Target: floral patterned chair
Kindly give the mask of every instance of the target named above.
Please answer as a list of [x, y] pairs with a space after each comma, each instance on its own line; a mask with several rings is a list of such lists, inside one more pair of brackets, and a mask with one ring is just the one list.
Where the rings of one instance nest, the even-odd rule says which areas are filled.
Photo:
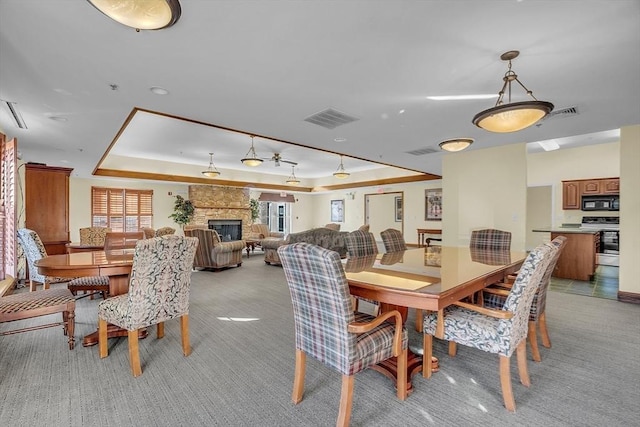
[[108, 357], [107, 338], [107, 324], [111, 323], [127, 330], [131, 372], [134, 377], [140, 376], [142, 372], [139, 355], [138, 336], [139, 329], [157, 325], [157, 339], [164, 337], [164, 322], [179, 317], [181, 326], [182, 348], [184, 356], [189, 356], [191, 349], [189, 339], [189, 323], [188, 319], [190, 282], [193, 262], [198, 243], [197, 238], [177, 236], [164, 236], [164, 237], [140, 240], [136, 246], [131, 273], [128, 293], [106, 299], [98, 304], [98, 320], [99, 352], [100, 358]]
[[385, 252], [392, 252], [403, 251], [407, 249], [407, 247], [401, 231], [394, 229], [389, 228], [381, 232], [381, 237], [385, 248]]
[[29, 283], [30, 291], [36, 291], [36, 283], [41, 283], [44, 289], [49, 289], [51, 283], [59, 283], [70, 282], [70, 278], [47, 276], [40, 274], [34, 262], [48, 256], [46, 250], [40, 238], [36, 232], [30, 229], [23, 228], [17, 230], [18, 239], [27, 260], [29, 275]]
[[303, 399], [306, 356], [309, 355], [342, 374], [342, 387], [337, 426], [347, 426], [350, 420], [355, 374], [369, 367], [392, 357], [398, 357], [397, 397], [403, 401], [407, 395], [407, 331], [403, 328], [401, 314], [396, 310], [388, 312], [376, 318], [365, 314], [352, 312], [348, 285], [339, 253], [309, 243], [296, 243], [282, 246], [278, 250], [293, 303], [296, 343], [295, 374], [292, 398], [294, 405]]
[[[503, 307], [499, 310], [494, 310], [459, 301], [446, 308], [443, 313], [444, 318], [440, 320], [444, 326], [443, 339], [450, 342], [449, 352], [450, 356], [455, 356], [457, 343], [491, 353], [498, 353], [500, 362], [500, 379], [505, 407], [511, 412], [515, 411], [515, 402], [511, 386], [510, 367], [510, 359], [513, 352], [517, 351], [517, 359], [521, 383], [526, 386], [530, 385], [526, 362], [526, 341], [528, 316], [534, 295], [549, 263], [557, 250], [556, 246], [549, 244], [543, 244], [534, 249], [525, 260]], [[423, 365], [423, 376], [427, 378], [431, 376], [432, 353], [432, 336], [435, 335], [438, 324], [438, 313], [430, 312], [424, 316]]]
[[[551, 345], [546, 324], [546, 297], [552, 274], [566, 242], [566, 237], [562, 236], [557, 236], [551, 243], [555, 245], [558, 249], [549, 264], [542, 278], [537, 291], [534, 295], [529, 315], [528, 330], [528, 339], [534, 361], [540, 362], [541, 358], [537, 342], [537, 329], [540, 330], [543, 346], [550, 349]], [[508, 297], [509, 292], [513, 286], [513, 282], [509, 282], [496, 284], [484, 289], [484, 299], [483, 303], [485, 307], [499, 309], [503, 307]]]
[[105, 238], [107, 232], [111, 232], [111, 228], [105, 227], [85, 227], [79, 229], [80, 241], [80, 245], [104, 246]]

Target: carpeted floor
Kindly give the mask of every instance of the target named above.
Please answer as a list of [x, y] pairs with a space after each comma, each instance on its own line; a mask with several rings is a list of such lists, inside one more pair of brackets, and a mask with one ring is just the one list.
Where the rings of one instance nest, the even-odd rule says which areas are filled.
[[[294, 333], [290, 299], [281, 267], [265, 265], [259, 252], [245, 259], [244, 266], [220, 272], [193, 272], [190, 323], [193, 352], [187, 359], [181, 355], [179, 321], [167, 322], [165, 338], [157, 341], [154, 330], [139, 344], [144, 375], [135, 379], [130, 374], [126, 339], [110, 340], [110, 357], [100, 360], [97, 347], [68, 349], [60, 327], [0, 337], [0, 388], [4, 395], [0, 409], [0, 426], [335, 426], [340, 394], [341, 375], [308, 358], [304, 400], [296, 406], [290, 402], [294, 362]], [[435, 341], [435, 354], [441, 358], [441, 370], [428, 381], [417, 375], [413, 377], [415, 390], [404, 403], [396, 399], [392, 383], [378, 372], [366, 371], [356, 376], [351, 423], [355, 426], [425, 425], [566, 426], [637, 425], [640, 415], [640, 306], [614, 301], [550, 291], [547, 314], [553, 349], [541, 347], [542, 363], [529, 362], [532, 387], [519, 385], [515, 357], [511, 367], [517, 413], [508, 413], [502, 405], [497, 356], [460, 346], [457, 358], [447, 357], [445, 343]], [[95, 329], [97, 300], [78, 300], [76, 336], [78, 340]], [[410, 327], [411, 345], [420, 346], [422, 337]], [[0, 329], [10, 329], [6, 323]]]

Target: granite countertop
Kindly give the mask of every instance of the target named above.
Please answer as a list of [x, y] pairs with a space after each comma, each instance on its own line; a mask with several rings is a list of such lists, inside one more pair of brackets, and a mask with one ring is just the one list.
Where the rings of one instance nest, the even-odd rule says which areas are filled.
[[583, 229], [572, 227], [565, 227], [567, 228], [559, 227], [554, 228], [534, 229], [533, 228], [532, 232], [541, 232], [575, 234], [596, 234], [600, 231], [596, 229]]

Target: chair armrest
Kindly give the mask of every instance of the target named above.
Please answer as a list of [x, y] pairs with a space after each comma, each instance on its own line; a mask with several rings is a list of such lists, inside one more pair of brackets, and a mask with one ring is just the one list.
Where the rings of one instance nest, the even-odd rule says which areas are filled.
[[479, 306], [472, 304], [461, 302], [455, 302], [454, 305], [473, 311], [475, 311], [481, 314], [492, 317], [502, 319], [509, 319], [513, 317], [513, 313], [508, 311], [491, 309]]
[[506, 297], [509, 295], [510, 291], [507, 289], [502, 288], [498, 287], [494, 288], [492, 287], [488, 287], [483, 290], [484, 294], [485, 293], [497, 295]]
[[395, 327], [393, 347], [394, 356], [399, 356], [402, 351], [402, 343], [403, 321], [400, 312], [396, 310], [391, 310], [393, 311], [386, 312], [380, 315], [370, 322], [364, 323], [352, 322], [347, 327], [347, 331], [351, 333], [362, 333], [367, 332], [377, 327], [392, 317], [395, 317]]
[[242, 250], [246, 247], [246, 242], [242, 240], [237, 241], [222, 242], [215, 245], [213, 251], [213, 252], [218, 253], [232, 252]]
[[284, 238], [284, 233], [282, 232], [270, 232], [268, 237]]

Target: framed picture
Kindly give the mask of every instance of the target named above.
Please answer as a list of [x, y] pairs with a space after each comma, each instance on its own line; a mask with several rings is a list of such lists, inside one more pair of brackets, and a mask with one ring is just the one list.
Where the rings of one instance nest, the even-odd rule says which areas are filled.
[[402, 222], [403, 216], [403, 202], [402, 197], [396, 195], [395, 200], [395, 222]]
[[343, 222], [344, 220], [344, 200], [331, 200], [331, 221], [334, 222]]
[[425, 190], [425, 220], [442, 220], [442, 188], [436, 189], [429, 189]]

